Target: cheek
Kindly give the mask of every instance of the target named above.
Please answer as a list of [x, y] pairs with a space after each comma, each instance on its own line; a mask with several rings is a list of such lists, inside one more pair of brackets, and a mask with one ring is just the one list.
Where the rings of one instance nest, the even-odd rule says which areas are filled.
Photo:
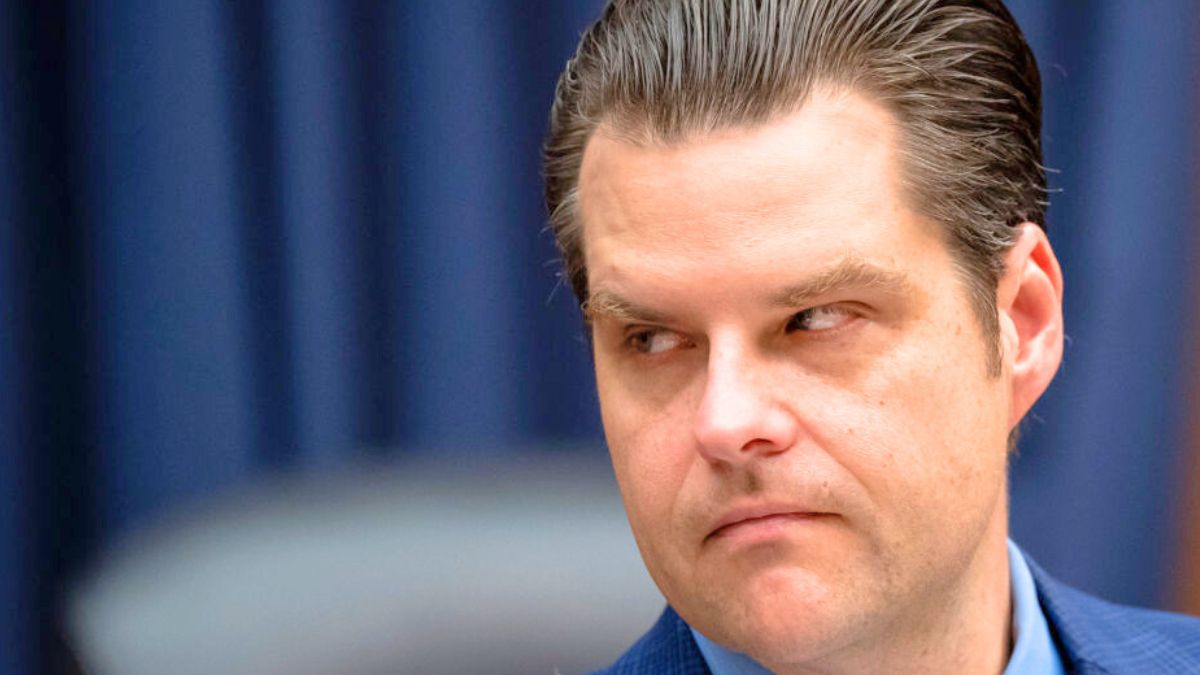
[[691, 418], [672, 407], [657, 409], [641, 405], [639, 401], [620, 395], [621, 389], [606, 390], [602, 384], [600, 388], [601, 417], [616, 477], [635, 534], [640, 535], [652, 529], [663, 529], [672, 521], [671, 515], [683, 483], [697, 456], [690, 442], [691, 436], [685, 422]]
[[991, 498], [990, 493], [1003, 484], [1006, 456], [1006, 435], [1003, 400], [998, 380], [987, 378], [982, 363], [971, 362], [969, 354], [957, 359], [945, 360], [931, 366], [926, 358], [897, 358], [885, 367], [877, 368], [856, 387], [829, 394], [830, 408], [836, 411], [833, 423], [823, 425], [828, 436], [820, 441], [827, 447], [839, 447], [839, 461], [876, 499], [893, 503], [902, 511], [914, 511], [958, 501], [964, 504]]
[[596, 368], [598, 395], [603, 426], [618, 477], [636, 482], [670, 482], [682, 467], [686, 466], [693, 436], [690, 426], [694, 412], [694, 392], [687, 381], [677, 382], [668, 395], [661, 395], [654, 385], [665, 378], [643, 378], [631, 373], [628, 364], [615, 363], [612, 359], [597, 355]]
[[679, 522], [677, 515], [686, 480], [693, 463], [681, 446], [682, 440], [664, 429], [651, 425], [628, 428], [606, 417], [605, 426], [615, 473], [625, 509], [635, 541], [650, 575], [661, 588], [680, 598], [676, 592], [678, 580], [690, 578], [690, 566], [687, 561], [686, 542], [676, 529]]

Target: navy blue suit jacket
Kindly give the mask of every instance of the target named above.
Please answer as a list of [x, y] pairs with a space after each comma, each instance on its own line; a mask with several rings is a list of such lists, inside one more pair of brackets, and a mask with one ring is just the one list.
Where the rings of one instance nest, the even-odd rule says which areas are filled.
[[[1088, 595], [1058, 582], [1030, 561], [1029, 565], [1034, 577], [1040, 602], [1068, 672], [1083, 675], [1152, 675], [1200, 673], [1200, 619], [1162, 612], [1119, 606]], [[614, 664], [597, 675], [711, 675], [687, 625], [668, 607], [651, 630]]]

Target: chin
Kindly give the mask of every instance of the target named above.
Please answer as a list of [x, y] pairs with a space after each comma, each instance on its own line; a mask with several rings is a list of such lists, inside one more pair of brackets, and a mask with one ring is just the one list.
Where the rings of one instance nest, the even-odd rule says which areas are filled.
[[718, 594], [712, 594], [696, 603], [685, 602], [673, 605], [687, 622], [718, 643], [747, 654], [764, 663], [797, 663], [817, 660], [851, 640], [855, 625], [843, 603], [845, 599], [833, 596], [828, 583], [807, 570], [787, 569], [758, 572], [736, 587], [727, 587]]

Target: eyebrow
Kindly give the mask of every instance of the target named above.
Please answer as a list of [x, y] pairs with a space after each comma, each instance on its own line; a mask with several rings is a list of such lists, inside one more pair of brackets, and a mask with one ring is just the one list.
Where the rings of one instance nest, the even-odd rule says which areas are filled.
[[915, 293], [915, 285], [906, 274], [898, 270], [884, 268], [857, 257], [848, 257], [811, 277], [772, 294], [770, 301], [772, 305], [783, 307], [798, 307], [810, 304], [817, 299], [835, 292], [852, 289], [859, 290], [879, 290], [895, 296], [909, 295]]
[[581, 307], [586, 322], [592, 323], [599, 318], [605, 318], [626, 323], [662, 323], [667, 321], [667, 315], [641, 306], [610, 291], [601, 289], [591, 293]]
[[[845, 258], [808, 278], [772, 293], [768, 298], [769, 304], [777, 307], [792, 308], [806, 306], [831, 293], [854, 289], [867, 289], [883, 291], [892, 296], [913, 295], [916, 287], [910, 278], [901, 271], [884, 268], [855, 256]], [[640, 305], [606, 289], [599, 289], [591, 293], [581, 307], [586, 321], [591, 323], [600, 317], [626, 323], [663, 323], [669, 321], [669, 315]]]

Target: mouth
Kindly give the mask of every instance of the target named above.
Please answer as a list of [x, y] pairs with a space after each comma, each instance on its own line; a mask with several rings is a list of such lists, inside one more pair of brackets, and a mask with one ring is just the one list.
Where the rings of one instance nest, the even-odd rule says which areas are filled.
[[734, 510], [720, 519], [705, 537], [705, 543], [721, 539], [767, 540], [782, 536], [796, 526], [834, 515], [829, 513], [782, 507], [764, 507]]

